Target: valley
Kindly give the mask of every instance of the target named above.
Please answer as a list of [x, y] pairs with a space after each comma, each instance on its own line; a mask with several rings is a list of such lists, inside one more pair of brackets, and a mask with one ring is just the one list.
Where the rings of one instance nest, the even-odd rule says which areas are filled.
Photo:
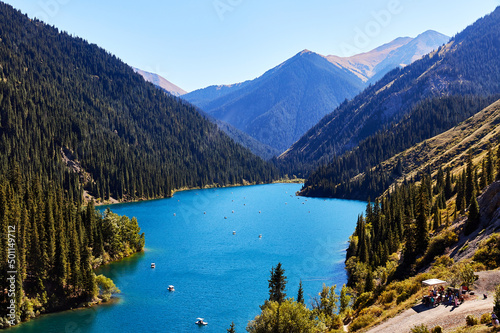
[[[447, 14], [431, 20], [433, 13], [413, 4], [405, 4], [387, 27], [371, 35], [370, 20], [363, 22], [347, 3], [321, 3], [323, 11], [281, 1], [280, 16], [272, 16], [273, 1], [264, 12], [258, 3], [218, 3], [211, 16], [206, 7], [170, 2], [133, 6], [127, 3], [109, 12], [111, 4], [90, 2], [87, 7], [75, 1], [43, 9], [45, 22], [32, 13], [40, 4], [18, 3], [28, 14], [0, 1], [0, 231], [0, 279], [7, 282], [0, 292], [0, 327], [10, 332], [136, 332], [246, 331], [251, 332], [490, 332], [491, 314], [500, 315], [500, 194], [500, 9], [477, 5], [484, 17], [463, 10], [464, 18], [453, 11], [463, 4], [434, 5]], [[467, 302], [452, 311], [445, 306], [421, 312], [424, 279], [444, 279], [447, 288], [466, 287], [486, 296], [467, 294]], [[346, 43], [337, 36], [349, 37], [348, 25], [370, 37], [360, 53], [337, 56], [328, 51]], [[223, 78], [251, 78], [197, 89], [209, 76], [214, 83]], [[336, 45], [317, 42], [326, 36], [336, 36]], [[415, 22], [408, 13], [430, 18]], [[460, 30], [444, 29], [458, 21]], [[122, 19], [133, 16], [137, 26]]]

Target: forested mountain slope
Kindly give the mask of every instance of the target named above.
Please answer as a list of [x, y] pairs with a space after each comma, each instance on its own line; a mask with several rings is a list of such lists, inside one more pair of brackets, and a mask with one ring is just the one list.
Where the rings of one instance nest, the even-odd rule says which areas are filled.
[[286, 163], [323, 164], [355, 147], [363, 140], [378, 132], [388, 129], [391, 124], [396, 124], [402, 120], [420, 103], [428, 98], [458, 95], [473, 95], [486, 96], [500, 92], [500, 60], [498, 56], [500, 49], [500, 10], [498, 7], [494, 12], [479, 20], [457, 35], [445, 46], [404, 68], [391, 71], [378, 82], [365, 90], [351, 101], [344, 103], [330, 114], [326, 116], [279, 158]]
[[76, 181], [65, 176], [66, 166], [62, 163], [61, 150], [67, 150], [85, 173], [80, 173], [81, 181], [95, 198], [137, 199], [169, 196], [174, 189], [215, 184], [221, 185], [269, 181], [275, 177], [274, 169], [242, 147], [235, 143], [197, 112], [194, 107], [188, 105], [146, 82], [127, 65], [104, 50], [79, 38], [72, 37], [36, 20], [32, 20], [4, 4], [0, 4], [0, 107], [1, 111], [0, 130], [0, 173], [5, 173], [8, 165], [14, 161], [23, 168], [23, 176], [27, 178], [36, 175], [44, 180], [54, 180], [59, 183], [72, 182], [71, 188], [77, 189]]

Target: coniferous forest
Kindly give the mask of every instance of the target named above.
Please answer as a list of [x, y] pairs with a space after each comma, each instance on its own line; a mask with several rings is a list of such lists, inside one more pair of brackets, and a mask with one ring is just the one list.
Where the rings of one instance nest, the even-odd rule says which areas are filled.
[[[0, 1], [0, 233], [0, 279], [8, 283], [0, 292], [0, 329], [45, 313], [94, 304], [109, 300], [111, 293], [120, 292], [110, 279], [95, 273], [97, 267], [143, 251], [147, 237], [141, 230], [137, 219], [96, 210], [97, 204], [171, 197], [176, 190], [246, 184], [269, 183], [283, 175], [308, 176], [300, 195], [368, 200], [365, 216], [359, 216], [356, 228], [350, 239], [346, 259], [348, 283], [337, 296], [334, 286], [324, 286], [310, 309], [305, 306], [301, 280], [296, 300], [285, 293], [287, 280], [281, 263], [271, 270], [269, 299], [261, 306], [262, 314], [249, 323], [249, 332], [312, 332], [336, 330], [349, 323], [352, 331], [365, 327], [374, 315], [365, 310], [386, 292], [385, 288], [436, 263], [451, 266], [452, 259], [443, 255], [446, 249], [479, 230], [482, 220], [478, 196], [500, 177], [500, 133], [497, 128], [500, 101], [488, 121], [470, 120], [500, 98], [500, 64], [498, 60], [500, 8], [454, 37], [450, 43], [406, 67], [395, 69], [350, 101], [345, 101], [281, 156], [266, 162], [232, 140], [192, 105], [148, 83], [117, 57], [95, 45], [22, 14]], [[432, 151], [442, 159], [422, 170], [401, 152], [469, 121], [471, 126], [486, 129], [469, 135], [452, 162], [444, 160], [444, 151]], [[391, 298], [387, 305], [404, 302], [411, 296], [409, 291]], [[491, 260], [490, 254], [484, 249], [477, 255], [481, 265]], [[390, 159], [398, 157], [393, 167], [389, 168]], [[9, 308], [15, 297], [16, 308]]]
[[[18, 271], [15, 285], [1, 291], [0, 316], [6, 326], [13, 317], [8, 317], [9, 292], [14, 291], [16, 296], [15, 323], [45, 313], [108, 299], [110, 290], [116, 290], [110, 280], [94, 274], [94, 268], [143, 250], [145, 239], [136, 220], [118, 216], [109, 211], [101, 214], [95, 210], [93, 201], [85, 203], [83, 193], [101, 203], [112, 198], [123, 201], [168, 197], [177, 189], [210, 186], [268, 182], [277, 177], [276, 169], [231, 140], [206, 119], [193, 107], [147, 83], [126, 64], [97, 46], [23, 15], [8, 5], [0, 3], [0, 229], [3, 235], [12, 234], [17, 237], [13, 243], [7, 236], [1, 239], [1, 280], [7, 281], [9, 271]], [[8, 267], [9, 243], [17, 256], [14, 267]]]

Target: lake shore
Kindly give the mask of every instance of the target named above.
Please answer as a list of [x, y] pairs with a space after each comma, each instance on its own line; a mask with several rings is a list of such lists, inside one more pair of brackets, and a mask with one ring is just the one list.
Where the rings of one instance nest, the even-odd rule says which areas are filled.
[[[56, 310], [39, 313], [36, 313], [34, 317], [29, 318], [26, 320], [19, 322], [15, 325], [13, 325], [1, 328], [0, 329], [3, 330], [9, 331], [9, 329], [18, 327], [24, 324], [45, 316], [53, 314], [62, 313], [68, 311], [72, 311], [89, 309], [97, 306], [110, 305], [117, 303], [120, 299], [120, 297], [113, 295], [108, 301], [104, 300], [96, 296], [93, 300], [87, 302], [73, 303], [63, 306]], [[144, 248], [142, 251], [135, 252], [115, 260], [107, 261], [95, 268], [94, 269], [94, 273], [101, 269], [108, 265], [113, 263], [117, 263], [125, 260], [130, 259], [145, 252]]]
[[219, 188], [229, 188], [238, 187], [259, 185], [276, 184], [303, 184], [306, 180], [301, 178], [297, 178], [291, 179], [283, 178], [269, 183], [261, 183], [249, 182], [226, 185], [215, 184], [207, 185], [203, 187], [189, 187], [181, 188], [173, 190], [170, 196], [164, 197], [148, 198], [144, 198], [128, 199], [126, 198], [119, 200], [112, 198], [109, 200], [103, 201], [97, 200], [86, 192], [84, 194], [84, 203], [90, 202], [90, 200], [94, 198], [95, 206], [101, 206], [119, 204], [139, 202], [172, 198], [175, 194], [175, 193], [193, 190], [199, 190]]

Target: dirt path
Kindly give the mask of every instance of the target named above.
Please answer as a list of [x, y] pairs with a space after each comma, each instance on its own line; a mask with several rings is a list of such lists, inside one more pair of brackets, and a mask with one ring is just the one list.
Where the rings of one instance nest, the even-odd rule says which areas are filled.
[[[411, 328], [417, 325], [424, 324], [429, 328], [431, 328], [438, 325], [445, 329], [462, 326], [465, 326], [465, 317], [472, 313], [478, 320], [483, 313], [490, 313], [493, 308], [493, 296], [496, 285], [500, 284], [500, 271], [496, 271], [478, 272], [479, 278], [475, 285], [475, 295], [458, 307], [454, 307], [450, 305], [440, 305], [434, 308], [428, 308], [421, 304], [415, 306], [369, 330], [368, 333], [389, 332], [393, 333], [400, 332], [409, 332]], [[482, 294], [488, 294], [487, 300], [483, 298]]]

